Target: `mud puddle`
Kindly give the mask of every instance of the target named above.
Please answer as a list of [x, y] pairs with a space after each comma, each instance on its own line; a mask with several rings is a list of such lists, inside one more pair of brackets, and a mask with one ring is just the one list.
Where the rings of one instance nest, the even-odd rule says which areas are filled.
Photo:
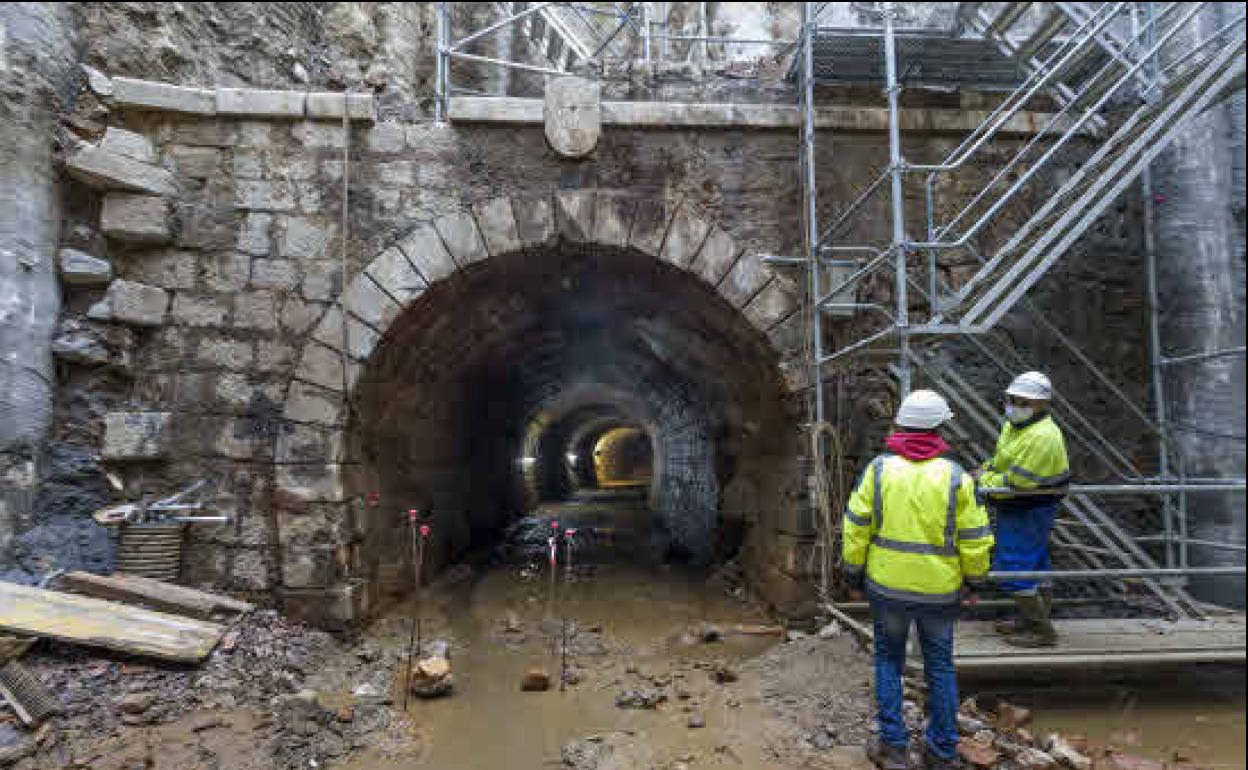
[[[561, 575], [552, 592], [547, 574], [517, 564], [495, 567], [450, 595], [433, 598], [422, 614], [422, 637], [447, 641], [455, 680], [454, 694], [436, 700], [411, 700], [406, 712], [419, 733], [422, 755], [414, 761], [386, 764], [379, 756], [360, 757], [344, 767], [383, 770], [414, 767], [447, 770], [534, 769], [559, 765], [563, 746], [588, 735], [636, 738], [661, 767], [671, 762], [758, 753], [741, 737], [758, 718], [757, 705], [744, 703], [715, 676], [736, 677], [731, 668], [777, 644], [768, 616], [708, 584], [703, 573], [613, 565], [582, 567], [570, 582]], [[405, 607], [374, 626], [381, 631], [371, 642], [383, 649], [397, 652], [407, 643]], [[538, 667], [551, 675], [551, 691], [521, 692], [520, 682], [527, 669]], [[404, 681], [397, 675], [393, 698], [402, 705]], [[571, 683], [559, 691], [560, 673], [566, 670]], [[628, 708], [616, 705], [620, 698], [631, 699]]]

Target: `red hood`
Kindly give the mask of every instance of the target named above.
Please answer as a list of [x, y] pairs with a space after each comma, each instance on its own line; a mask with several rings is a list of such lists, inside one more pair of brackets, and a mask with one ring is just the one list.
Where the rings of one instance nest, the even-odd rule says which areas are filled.
[[935, 433], [903, 432], [893, 432], [887, 439], [885, 443], [887, 448], [912, 461], [921, 461], [931, 459], [941, 455], [950, 450], [950, 447], [941, 436]]

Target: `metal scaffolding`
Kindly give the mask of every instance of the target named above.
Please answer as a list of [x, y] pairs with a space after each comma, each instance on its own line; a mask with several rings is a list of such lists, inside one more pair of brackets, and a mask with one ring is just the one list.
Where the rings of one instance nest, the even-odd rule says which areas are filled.
[[[1054, 535], [1063, 576], [1103, 589], [1123, 577], [1139, 578], [1168, 612], [1199, 616], [1202, 607], [1183, 591], [1184, 577], [1197, 574], [1244, 574], [1244, 567], [1204, 568], [1189, 564], [1189, 544], [1244, 553], [1244, 544], [1195, 540], [1188, 534], [1189, 496], [1214, 492], [1244, 494], [1245, 479], [1192, 479], [1166, 416], [1162, 367], [1245, 353], [1241, 348], [1171, 356], [1161, 351], [1149, 163], [1181, 130], [1185, 121], [1242, 86], [1245, 66], [1244, 16], [1201, 38], [1197, 22], [1207, 3], [961, 3], [952, 46], [933, 45], [931, 32], [900, 31], [896, 4], [876, 3], [879, 25], [871, 31], [822, 27], [817, 20], [826, 3], [807, 3], [793, 72], [802, 106], [801, 150], [809, 305], [820, 310], [851, 305], [884, 319], [829, 352], [822, 313], [812, 313], [812, 412], [823, 421], [827, 369], [867, 355], [885, 355], [903, 396], [917, 378], [948, 396], [960, 414], [953, 426], [969, 459], [982, 462], [1002, 421], [999, 408], [959, 374], [947, 348], [971, 352], [1006, 374], [1033, 368], [1012, 346], [995, 338], [992, 330], [1008, 312], [1019, 312], [1044, 331], [1157, 441], [1157, 476], [1147, 476], [1062, 393], [1055, 395], [1053, 414], [1072, 442], [1107, 468], [1119, 483], [1073, 485]], [[1024, 297], [1026, 293], [1137, 177], [1142, 182], [1154, 411], [1151, 415], [1117, 386], [1092, 359]], [[883, 80], [889, 120], [889, 165], [822, 229], [817, 221], [813, 105], [817, 84], [862, 82]], [[900, 98], [904, 71], [921, 80], [946, 81], [962, 67], [970, 85], [989, 91], [1009, 79], [1001, 58], [1013, 63], [1017, 82], [979, 127], [938, 163], [909, 163], [902, 151]], [[1147, 495], [1159, 501], [1160, 526], [1108, 510], [1107, 495]], [[1048, 113], [1044, 123], [1018, 150], [988, 152], [1025, 110]], [[949, 213], [941, 212], [936, 189], [959, 173], [973, 177], [972, 192]], [[907, 233], [906, 191], [920, 181], [927, 233], [916, 239]], [[825, 292], [820, 273], [830, 258], [859, 258], [855, 270]], [[867, 278], [889, 281], [892, 304], [856, 297]], [[1045, 202], [1020, 224], [1006, 215], [1030, 190]], [[1047, 190], [1047, 175], [1063, 165], [1078, 167], [1066, 182]], [[876, 68], [859, 61], [868, 34], [882, 61]], [[1087, 162], [1071, 164], [1081, 143], [1096, 147]], [[886, 212], [888, 234], [872, 231], [872, 215]], [[943, 268], [942, 261], [979, 265], [969, 274]], [[976, 247], [983, 240], [1003, 244], [986, 258]]]
[[[1244, 15], [1201, 37], [1201, 15], [1212, 3], [960, 3], [952, 30], [907, 27], [893, 3], [852, 4], [857, 12], [874, 12], [878, 24], [838, 28], [820, 23], [833, 3], [796, 3], [782, 12], [801, 16], [797, 40], [738, 38], [713, 34], [706, 3], [698, 3], [694, 30], [672, 28], [670, 3], [438, 3], [436, 7], [435, 121], [444, 121], [453, 95], [485, 93], [455, 79], [464, 63], [481, 72], [600, 76], [608, 59], [653, 62], [710, 59], [717, 46], [740, 45], [771, 54], [790, 52], [801, 119], [799, 153], [804, 255], [770, 261], [804, 268], [812, 422], [820, 426], [830, 419], [825, 384], [831, 370], [880, 355], [904, 395], [916, 381], [945, 393], [959, 415], [951, 426], [969, 462], [986, 459], [1003, 419], [995, 396], [984, 396], [957, 359], [971, 355], [998, 378], [1036, 367], [994, 329], [1007, 314], [1020, 314], [1094, 384], [1099, 395], [1156, 442], [1155, 470], [1147, 471], [1076, 404], [1082, 394], [1055, 393], [1053, 412], [1072, 446], [1103, 470], [1104, 479], [1072, 486], [1054, 534], [1059, 569], [1090, 596], [1126, 591], [1123, 579], [1140, 579], [1157, 604], [1173, 615], [1200, 615], [1200, 604], [1185, 593], [1183, 575], [1214, 574], [1190, 563], [1189, 545], [1244, 554], [1244, 543], [1222, 543], [1191, 537], [1189, 507], [1210, 493], [1244, 494], [1245, 479], [1192, 478], [1168, 416], [1163, 375], [1167, 368], [1244, 354], [1244, 347], [1168, 354], [1160, 343], [1150, 164], [1186, 121], [1242, 86], [1245, 67]], [[1144, 220], [1143, 257], [1148, 300], [1152, 407], [1138, 402], [1025, 295], [1137, 179]], [[888, 115], [888, 162], [868, 185], [824, 224], [819, 222], [816, 124], [817, 86], [882, 84]], [[915, 86], [1000, 94], [1000, 103], [944, 157], [925, 163], [910, 162], [903, 151], [902, 93]], [[491, 95], [509, 95], [508, 77], [500, 75]], [[824, 322], [848, 318], [835, 335]], [[857, 336], [830, 346], [849, 326]], [[823, 526], [826, 572], [831, 533]], [[1067, 179], [1053, 181], [1059, 169], [1073, 170]], [[1027, 213], [1028, 195], [1042, 202]]]
[[[613, 3], [573, 2], [436, 3], [434, 106], [434, 120], [440, 122], [446, 119], [450, 98], [457, 94], [483, 95], [481, 91], [458, 84], [453, 78], [454, 63], [465, 62], [544, 75], [596, 75], [606, 58], [639, 59], [644, 62], [710, 59], [712, 46], [741, 46], [763, 50], [792, 48], [796, 41], [711, 34], [706, 2], [698, 2], [697, 27], [693, 33], [672, 29], [667, 12], [669, 3], [635, 2]], [[489, 55], [474, 50], [517, 30], [528, 45], [524, 50], [510, 50]], [[459, 22], [462, 29], [455, 28], [455, 7], [463, 9]], [[506, 95], [505, 84], [497, 94]]]

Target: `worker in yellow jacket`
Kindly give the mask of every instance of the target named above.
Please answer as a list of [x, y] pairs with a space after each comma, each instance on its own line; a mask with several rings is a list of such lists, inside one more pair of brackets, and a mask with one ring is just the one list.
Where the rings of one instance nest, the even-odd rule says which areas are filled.
[[[1070, 471], [1063, 433], [1048, 411], [1053, 392], [1050, 380], [1040, 372], [1027, 372], [1016, 377], [1006, 391], [1006, 419], [993, 456], [976, 474], [980, 489], [1006, 491], [988, 492], [987, 498], [996, 520], [997, 547], [994, 556], [994, 569], [1001, 572], [1051, 570], [1049, 542], [1058, 507], [1069, 483]], [[1051, 621], [1052, 599], [1048, 585], [1037, 580], [1019, 579], [1000, 583], [999, 587], [1011, 594], [1018, 606], [1020, 619], [998, 622], [997, 627], [1010, 645], [1027, 648], [1046, 647], [1056, 645], [1057, 635]]]
[[926, 764], [935, 770], [956, 766], [958, 692], [953, 662], [954, 629], [965, 584], [973, 584], [988, 573], [993, 536], [986, 510], [976, 500], [973, 478], [945, 454], [951, 449], [936, 430], [953, 415], [943, 397], [931, 390], [918, 390], [903, 399], [895, 420], [897, 428], [885, 441], [889, 451], [873, 459], [852, 494], [842, 521], [843, 573], [852, 590], [867, 592], [873, 615], [878, 734], [868, 749], [870, 757], [884, 770], [906, 769], [908, 735], [902, 712], [903, 695], [902, 680], [910, 624], [917, 625], [929, 690], [930, 719], [926, 737]]

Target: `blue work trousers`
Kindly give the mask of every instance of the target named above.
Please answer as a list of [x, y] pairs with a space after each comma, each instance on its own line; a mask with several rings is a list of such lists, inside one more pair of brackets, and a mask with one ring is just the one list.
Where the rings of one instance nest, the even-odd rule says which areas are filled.
[[[1049, 571], [1051, 567], [1049, 543], [1059, 503], [1056, 498], [1045, 497], [1041, 499], [1020, 499], [993, 504], [996, 521], [996, 539], [993, 555], [993, 569], [997, 571]], [[1015, 580], [998, 583], [1003, 591], [1013, 594], [1024, 594], [1035, 593], [1040, 583], [1035, 580]]]
[[873, 598], [871, 603], [874, 631], [875, 694], [880, 738], [889, 745], [903, 747], [908, 744], [908, 734], [903, 714], [903, 678], [909, 629], [912, 623], [917, 627], [928, 688], [929, 723], [926, 733], [927, 744], [932, 753], [944, 759], [954, 759], [958, 740], [956, 717], [959, 705], [956, 675], [953, 660], [954, 631], [958, 607], [925, 607]]

